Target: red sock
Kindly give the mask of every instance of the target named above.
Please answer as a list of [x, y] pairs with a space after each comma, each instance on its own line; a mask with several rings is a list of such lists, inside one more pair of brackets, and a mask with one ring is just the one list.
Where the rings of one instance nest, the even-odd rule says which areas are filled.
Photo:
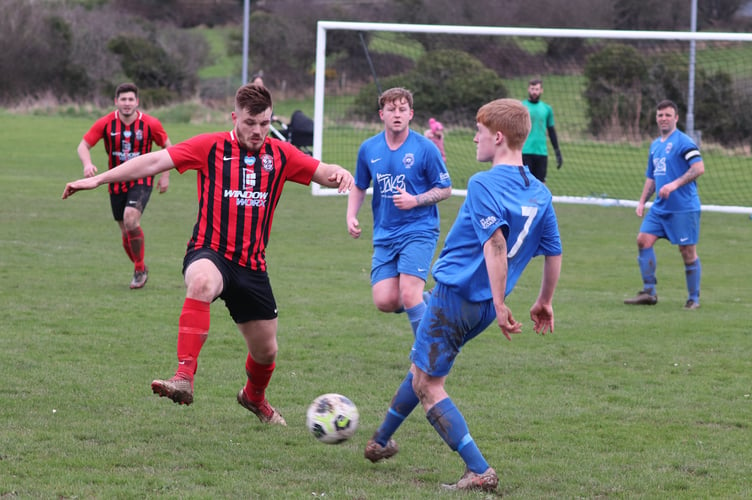
[[246, 362], [246, 371], [248, 378], [247, 382], [244, 388], [246, 398], [252, 402], [257, 403], [261, 403], [265, 398], [265, 390], [269, 384], [271, 378], [275, 367], [275, 362], [268, 365], [259, 364], [253, 360], [249, 353]]
[[129, 242], [127, 234], [123, 234], [122, 237], [122, 244], [125, 251], [127, 255], [132, 262], [135, 262], [135, 258], [133, 255]]
[[186, 297], [179, 320], [179, 327], [177, 345], [177, 355], [179, 364], [176, 375], [192, 380], [197, 368], [197, 359], [203, 345], [207, 338], [210, 325], [210, 303], [197, 300]]
[[135, 265], [135, 271], [144, 271], [145, 267], [144, 262], [144, 234], [141, 228], [137, 226], [137, 228], [128, 232], [128, 244], [130, 248], [130, 254]]

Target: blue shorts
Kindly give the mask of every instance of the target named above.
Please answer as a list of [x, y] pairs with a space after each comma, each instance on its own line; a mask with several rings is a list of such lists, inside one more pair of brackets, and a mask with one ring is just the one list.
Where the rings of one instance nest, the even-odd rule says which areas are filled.
[[411, 361], [424, 372], [432, 376], [439, 377], [447, 375], [463, 345], [484, 331], [497, 318], [492, 299], [481, 302], [468, 302], [448, 287], [437, 283], [433, 290], [427, 307], [417, 332], [410, 356]]
[[640, 232], [650, 234], [658, 237], [668, 239], [673, 245], [696, 245], [699, 239], [700, 219], [701, 212], [697, 211], [659, 214], [650, 209], [643, 221], [640, 228]]
[[375, 244], [372, 260], [371, 285], [388, 278], [397, 277], [401, 274], [406, 274], [418, 277], [426, 282], [438, 239], [438, 234], [424, 232], [408, 236], [388, 244]]

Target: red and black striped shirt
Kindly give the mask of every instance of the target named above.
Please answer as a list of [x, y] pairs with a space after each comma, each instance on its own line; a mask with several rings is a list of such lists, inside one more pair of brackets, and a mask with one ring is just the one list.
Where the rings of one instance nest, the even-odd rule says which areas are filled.
[[[120, 120], [119, 112], [116, 110], [97, 120], [83, 138], [92, 148], [100, 139], [104, 139], [104, 146], [109, 158], [109, 170], [132, 158], [148, 153], [152, 150], [153, 142], [163, 148], [168, 138], [167, 134], [160, 121], [156, 118], [138, 111], [136, 120], [130, 125], [125, 124]], [[109, 184], [109, 193], [118, 194], [127, 192], [130, 187], [139, 184], [153, 185], [153, 176], [133, 181]]]
[[281, 195], [284, 184], [288, 180], [301, 184], [309, 184], [320, 161], [306, 155], [289, 143], [267, 137], [259, 151], [247, 151], [238, 144], [234, 131], [199, 135], [166, 149], [180, 174], [188, 170], [197, 170], [198, 213], [192, 236], [188, 243], [188, 251], [199, 248], [210, 248], [231, 261], [254, 270], [266, 271], [265, 250], [268, 241], [275, 209]]

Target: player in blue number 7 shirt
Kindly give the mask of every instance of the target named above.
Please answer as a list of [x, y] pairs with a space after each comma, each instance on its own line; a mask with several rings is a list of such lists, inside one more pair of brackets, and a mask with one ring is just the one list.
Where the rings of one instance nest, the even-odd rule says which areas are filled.
[[495, 319], [504, 336], [511, 341], [511, 334], [520, 333], [522, 325], [513, 316], [505, 301], [529, 261], [540, 254], [544, 256], [543, 272], [539, 294], [530, 311], [535, 333], [554, 332], [553, 298], [561, 270], [561, 242], [550, 190], [523, 165], [521, 149], [530, 129], [530, 115], [518, 100], [499, 99], [482, 106], [477, 113], [476, 154], [478, 162], [492, 162], [492, 169], [473, 175], [468, 184], [467, 195], [432, 271], [436, 284], [417, 332], [410, 356], [412, 365], [393, 398], [384, 420], [367, 444], [364, 455], [373, 462], [396, 455], [398, 448], [391, 436], [420, 401], [428, 420], [450, 448], [459, 453], [466, 466], [465, 472], [458, 482], [444, 487], [461, 490], [496, 490], [498, 483], [497, 473], [489, 465], [470, 434], [465, 419], [443, 387], [456, 357], [466, 343], [484, 331]]

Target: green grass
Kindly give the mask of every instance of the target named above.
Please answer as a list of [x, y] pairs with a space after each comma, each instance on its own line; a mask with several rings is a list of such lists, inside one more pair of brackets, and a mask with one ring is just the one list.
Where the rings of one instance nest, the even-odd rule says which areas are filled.
[[212, 28], [202, 27], [194, 28], [191, 30], [204, 36], [210, 48], [210, 59], [214, 63], [199, 70], [199, 77], [203, 79], [218, 78], [226, 78], [230, 75], [236, 75], [240, 76], [242, 69], [242, 57], [240, 54], [236, 55], [229, 55], [227, 49], [230, 34], [239, 31], [238, 27], [213, 27]]
[[[308, 187], [289, 185], [280, 203], [269, 248], [270, 273], [280, 311], [278, 366], [267, 395], [288, 420], [289, 428], [266, 428], [234, 401], [244, 378], [245, 347], [220, 300], [213, 305], [211, 332], [201, 355], [194, 405], [184, 408], [150, 394], [149, 381], [174, 373], [177, 321], [185, 292], [179, 268], [196, 213], [194, 176], [173, 173], [169, 193], [153, 195], [143, 219], [150, 279], [143, 291], [128, 290], [132, 269], [123, 252], [104, 188], [59, 200], [65, 182], [81, 175], [74, 148], [90, 123], [86, 119], [0, 115], [0, 178], [2, 182], [0, 259], [0, 498], [416, 498], [490, 498], [494, 495], [443, 493], [438, 484], [459, 478], [463, 466], [417, 410], [397, 433], [401, 453], [385, 463], [371, 464], [361, 454], [407, 368], [412, 335], [405, 316], [377, 313], [369, 298], [370, 224], [367, 205], [362, 210], [363, 237], [356, 242], [345, 233], [345, 197], [312, 198]], [[446, 386], [468, 421], [473, 437], [501, 477], [500, 494], [510, 498], [749, 498], [749, 486], [752, 348], [750, 341], [749, 233], [752, 221], [742, 215], [704, 214], [699, 252], [704, 266], [702, 308], [688, 313], [681, 308], [686, 297], [683, 269], [677, 250], [661, 240], [657, 246], [660, 303], [654, 307], [627, 307], [621, 301], [640, 288], [635, 239], [639, 221], [630, 209], [558, 205], [565, 257], [556, 303], [556, 333], [537, 337], [525, 315], [537, 292], [542, 261], [534, 260], [508, 301], [517, 318], [525, 319], [524, 333], [507, 342], [494, 326], [464, 348]], [[336, 447], [319, 444], [304, 430], [305, 408], [316, 395], [333, 390], [351, 396], [361, 412], [361, 428], [352, 440]], [[164, 123], [174, 142], [205, 130], [207, 126]], [[455, 197], [441, 204], [443, 238], [462, 200]]]
[[369, 50], [375, 53], [381, 53], [398, 55], [417, 61], [425, 52], [423, 45], [416, 41], [411, 37], [402, 33], [384, 32], [372, 38], [369, 44]]

